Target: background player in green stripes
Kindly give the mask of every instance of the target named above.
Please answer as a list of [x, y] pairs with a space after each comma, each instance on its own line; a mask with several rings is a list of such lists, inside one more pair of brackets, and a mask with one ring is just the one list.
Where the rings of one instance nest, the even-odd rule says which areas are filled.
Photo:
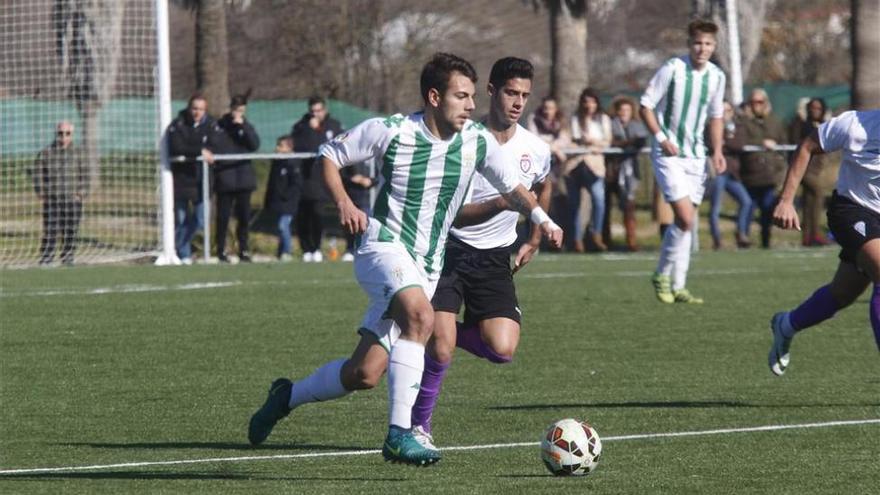
[[[432, 464], [441, 458], [438, 450], [420, 445], [411, 432], [411, 411], [419, 390], [424, 364], [425, 345], [434, 330], [434, 314], [430, 301], [438, 280], [447, 234], [466, 196], [474, 173], [479, 171], [517, 211], [527, 214], [554, 246], [561, 246], [562, 233], [504, 163], [512, 158], [500, 148], [494, 137], [480, 124], [469, 120], [474, 106], [476, 74], [470, 63], [454, 55], [438, 53], [424, 66], [421, 76], [421, 92], [425, 103], [423, 112], [368, 120], [322, 147], [324, 180], [339, 210], [341, 225], [348, 231], [361, 236], [354, 264], [356, 278], [371, 300], [359, 330], [361, 339], [350, 358], [333, 360], [294, 384], [284, 377], [274, 381], [264, 405], [251, 418], [248, 434], [251, 444], [263, 443], [279, 420], [301, 404], [338, 398], [356, 390], [374, 388], [387, 369], [389, 394], [389, 431], [382, 449], [384, 459], [418, 465]], [[372, 158], [382, 163], [379, 192], [370, 219], [354, 205], [345, 192], [338, 169]]]
[[723, 98], [725, 87], [725, 76], [719, 68], [709, 61], [716, 47], [717, 25], [709, 21], [695, 20], [688, 25], [689, 54], [668, 60], [654, 75], [641, 99], [641, 114], [647, 127], [654, 135], [652, 158], [658, 186], [674, 211], [674, 223], [666, 231], [661, 245], [659, 262], [652, 280], [657, 298], [663, 303], [703, 303], [702, 299], [693, 296], [685, 287], [690, 260], [692, 230], [696, 208], [701, 202], [705, 189], [707, 156], [703, 138], [706, 119], [710, 119], [710, 130], [712, 151], [710, 161], [718, 174], [722, 174], [727, 167], [722, 153], [723, 135]]

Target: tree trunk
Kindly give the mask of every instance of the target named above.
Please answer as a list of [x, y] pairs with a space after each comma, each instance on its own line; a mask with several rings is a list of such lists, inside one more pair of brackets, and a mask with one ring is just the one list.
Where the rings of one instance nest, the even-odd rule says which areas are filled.
[[228, 57], [227, 32], [224, 0], [200, 0], [196, 9], [196, 85], [206, 98], [209, 113], [216, 117], [225, 113], [230, 100], [228, 82]]
[[851, 0], [852, 32], [852, 54], [853, 68], [852, 91], [852, 107], [856, 109], [873, 109], [880, 108], [880, 0]]
[[587, 59], [587, 20], [584, 2], [576, 2], [564, 0], [548, 0], [550, 15], [551, 45], [551, 86], [552, 92], [558, 99], [561, 108], [571, 111], [577, 103], [577, 99], [582, 89], [589, 85], [589, 73]]

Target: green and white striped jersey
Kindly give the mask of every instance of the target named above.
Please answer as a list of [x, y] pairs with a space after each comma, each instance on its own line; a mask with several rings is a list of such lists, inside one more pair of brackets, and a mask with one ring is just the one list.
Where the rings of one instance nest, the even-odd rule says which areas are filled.
[[[666, 135], [679, 149], [679, 156], [689, 158], [703, 158], [707, 157], [704, 139], [704, 130], [707, 118], [723, 118], [723, 102], [726, 80], [724, 72], [710, 61], [701, 71], [694, 70], [688, 54], [668, 60], [653, 76], [640, 100], [641, 105], [653, 109], [662, 130]], [[660, 153], [658, 144], [654, 141], [654, 156]]]
[[461, 131], [445, 141], [433, 136], [424, 124], [422, 112], [406, 116], [399, 114], [386, 118], [370, 119], [322, 146], [320, 154], [342, 167], [374, 158], [381, 168], [379, 189], [366, 234], [361, 237], [361, 242], [400, 242], [431, 279], [439, 277], [448, 231], [467, 194], [474, 172], [481, 172], [499, 192], [511, 192], [519, 182], [514, 169], [504, 165], [507, 157], [491, 134], [479, 123], [468, 120]]

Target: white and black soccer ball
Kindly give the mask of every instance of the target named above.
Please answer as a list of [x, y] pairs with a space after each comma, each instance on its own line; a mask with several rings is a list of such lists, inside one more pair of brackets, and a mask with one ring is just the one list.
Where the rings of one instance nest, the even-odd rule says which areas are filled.
[[601, 455], [602, 447], [601, 441], [596, 431], [588, 423], [569, 418], [557, 421], [549, 426], [543, 436], [541, 443], [541, 458], [548, 470], [556, 476], [581, 476], [589, 474], [596, 468]]

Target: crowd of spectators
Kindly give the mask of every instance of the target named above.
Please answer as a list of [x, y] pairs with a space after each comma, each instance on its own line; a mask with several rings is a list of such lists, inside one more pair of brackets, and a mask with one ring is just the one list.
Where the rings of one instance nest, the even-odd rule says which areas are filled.
[[[553, 154], [552, 178], [555, 194], [551, 215], [567, 228], [567, 249], [576, 252], [601, 252], [611, 249], [638, 250], [637, 197], [645, 179], [638, 153], [648, 144], [649, 132], [640, 120], [636, 101], [626, 96], [613, 97], [609, 112], [604, 110], [598, 93], [591, 88], [584, 88], [569, 118], [557, 98], [545, 96], [536, 110], [526, 118], [525, 125], [549, 144]], [[216, 161], [213, 154], [254, 152], [260, 144], [256, 129], [245, 118], [247, 95], [233, 97], [228, 112], [217, 122], [208, 115], [206, 99], [195, 94], [168, 129], [171, 154], [187, 158], [172, 164], [175, 196], [177, 254], [185, 264], [192, 261], [191, 241], [204, 224], [202, 216], [202, 168], [199, 157], [212, 166], [210, 179], [217, 203], [215, 236], [218, 260], [229, 261], [226, 249], [227, 226], [233, 213], [237, 221], [236, 237], [239, 261], [251, 261], [248, 245], [251, 195], [257, 186], [252, 160]], [[796, 143], [831, 115], [821, 98], [801, 101], [797, 117], [786, 127], [775, 114], [767, 93], [758, 87], [739, 108], [725, 102], [724, 152], [729, 166], [725, 174], [709, 177], [709, 220], [713, 249], [725, 248], [721, 214], [726, 192], [735, 202], [733, 246], [750, 248], [752, 223], [758, 223], [760, 247], [771, 246], [771, 217], [786, 166], [787, 152], [775, 149], [779, 144]], [[271, 215], [278, 239], [277, 258], [284, 261], [292, 260], [294, 230], [299, 241], [303, 262], [322, 262], [323, 217], [331, 206], [322, 187], [320, 161], [312, 158], [272, 160], [263, 206]], [[344, 132], [339, 122], [330, 116], [324, 100], [315, 96], [308, 101], [308, 111], [293, 126], [290, 134], [277, 138], [275, 152], [316, 152], [323, 143]], [[821, 215], [831, 188], [826, 178], [834, 175], [834, 156], [812, 162], [803, 185], [804, 247], [828, 244]], [[375, 167], [368, 164], [347, 169], [343, 179], [348, 193], [362, 210], [369, 211], [370, 191], [376, 184]], [[611, 219], [616, 207], [622, 215], [623, 244], [615, 246]], [[664, 226], [663, 199], [656, 199], [652, 207], [654, 220]], [[354, 238], [348, 238], [342, 260], [351, 261]], [[607, 154], [609, 146], [617, 150]]]

